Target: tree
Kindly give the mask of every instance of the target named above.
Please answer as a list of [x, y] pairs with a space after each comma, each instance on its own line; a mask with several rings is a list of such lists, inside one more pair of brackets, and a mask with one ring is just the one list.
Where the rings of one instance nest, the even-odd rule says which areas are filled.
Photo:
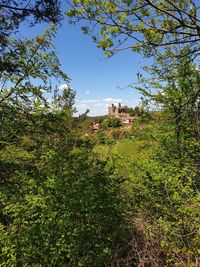
[[[92, 144], [80, 137], [80, 125], [74, 126], [73, 114], [75, 93], [69, 85], [69, 78], [60, 68], [60, 64], [52, 45], [52, 37], [55, 33], [54, 25], [43, 34], [32, 39], [18, 40], [11, 38], [9, 44], [2, 54], [3, 64], [1, 71], [0, 120], [1, 125], [0, 130], [0, 235], [1, 258], [0, 266], [66, 266], [102, 266], [111, 265], [112, 257], [123, 241], [125, 203], [117, 182], [113, 176], [112, 168], [107, 167], [107, 162], [99, 160], [93, 153]], [[67, 84], [62, 92], [57, 90], [56, 84], [59, 80]], [[52, 87], [56, 88], [51, 100], [46, 99], [47, 94], [52, 92]]]
[[[136, 88], [146, 96], [155, 104], [160, 106], [163, 111], [172, 119], [176, 128], [177, 143], [179, 143], [186, 138], [182, 138], [181, 135], [189, 135], [187, 138], [198, 138], [199, 132], [199, 113], [200, 107], [199, 103], [200, 91], [199, 85], [200, 81], [200, 75], [199, 70], [196, 64], [191, 62], [191, 56], [181, 57], [178, 59], [174, 59], [173, 55], [176, 50], [172, 50], [172, 46], [160, 53], [159, 53], [152, 66], [143, 68], [150, 74], [150, 78], [140, 77], [139, 82], [144, 85]], [[184, 47], [177, 52], [181, 55], [184, 55], [185, 49]]]
[[[25, 41], [18, 41], [14, 39], [9, 45], [9, 51], [4, 51], [2, 54], [2, 63], [3, 67], [0, 73], [1, 88], [0, 93], [0, 103], [1, 107], [7, 101], [18, 103], [29, 103], [30, 109], [33, 100], [34, 101], [36, 97], [42, 99], [44, 91], [45, 92], [51, 91], [51, 83], [50, 78], [54, 77], [56, 79], [60, 78], [66, 82], [70, 81], [69, 80], [68, 76], [60, 70], [60, 63], [53, 49], [52, 40], [52, 36], [54, 36], [56, 30], [54, 26], [53, 26], [46, 30], [44, 34], [40, 36], [36, 36], [33, 40], [26, 39]], [[35, 83], [36, 78], [41, 84]]]
[[199, 116], [200, 107], [199, 102], [200, 90], [199, 82], [200, 75], [196, 65], [189, 60], [191, 58], [181, 57], [176, 61], [173, 56], [169, 58], [169, 51], [165, 51], [168, 53], [168, 57], [162, 54], [157, 57], [154, 63], [151, 67], [144, 69], [148, 70], [148, 78], [140, 77], [140, 81], [142, 85], [139, 89], [151, 102], [159, 105], [161, 109], [152, 113], [154, 120], [150, 120], [147, 124], [140, 125], [134, 124], [134, 128], [131, 136], [135, 143], [141, 143], [140, 154], [135, 149], [132, 157], [127, 160], [127, 164], [123, 163], [129, 171], [121, 171], [122, 163], [119, 170], [123, 175], [127, 182], [127, 186], [130, 191], [130, 200], [132, 203], [133, 224], [139, 232], [139, 236], [135, 234], [129, 254], [136, 258], [139, 256], [139, 263], [151, 266], [161, 266], [198, 265], [199, 259], [198, 249], [199, 243], [199, 208], [198, 204], [200, 184], [199, 179], [200, 175], [199, 168], [200, 161]]
[[[62, 19], [60, 4], [60, 1], [56, 0], [55, 1], [49, 0], [42, 1], [42, 0], [27, 1], [27, 0], [23, 1], [19, 0], [18, 1], [14, 0], [2, 0], [0, 6], [0, 18], [1, 16], [0, 25], [0, 49], [6, 48], [9, 43], [9, 36], [17, 30], [22, 22], [26, 20], [31, 26], [35, 25], [36, 23], [45, 22], [50, 23], [48, 22], [57, 23]], [[28, 18], [32, 19], [28, 21]]]
[[123, 125], [122, 124], [122, 123], [120, 119], [118, 118], [108, 118], [104, 120], [101, 125], [103, 129], [113, 128], [117, 128]]
[[[152, 66], [146, 69], [150, 74], [148, 78], [141, 77], [140, 80], [144, 86], [140, 89], [146, 96], [161, 107], [162, 117], [158, 122], [153, 124], [153, 129], [154, 133], [150, 132], [153, 140], [157, 143], [158, 147], [151, 159], [149, 167], [148, 164], [143, 168], [146, 181], [143, 185], [143, 193], [146, 189], [147, 196], [142, 196], [141, 205], [147, 205], [147, 211], [143, 212], [146, 214], [150, 213], [154, 218], [152, 221], [154, 225], [156, 215], [164, 234], [168, 231], [167, 238], [163, 236], [162, 243], [170, 255], [171, 261], [178, 264], [185, 263], [192, 265], [199, 261], [198, 252], [198, 232], [199, 224], [197, 221], [199, 209], [196, 205], [198, 201], [200, 184], [199, 179], [200, 174], [199, 169], [200, 159], [199, 118], [200, 74], [195, 63], [194, 65], [188, 57], [181, 57], [177, 60], [170, 56], [170, 52], [167, 48], [166, 52], [168, 57], [164, 54], [159, 55]], [[149, 206], [142, 201], [142, 199], [148, 199]], [[142, 169], [138, 176], [141, 180]], [[148, 133], [148, 128], [143, 130]], [[135, 192], [139, 189], [135, 186]], [[179, 53], [185, 52], [180, 50]]]
[[[0, 195], [0, 238], [1, 254], [0, 265], [5, 266], [33, 266], [37, 265], [46, 266], [111, 266], [112, 257], [120, 245], [123, 244], [126, 204], [118, 182], [114, 176], [112, 167], [107, 166], [107, 161], [103, 161], [93, 154], [93, 147], [79, 137], [79, 125], [74, 128], [73, 123], [71, 102], [73, 102], [74, 94], [68, 91], [62, 95], [56, 96], [50, 108], [44, 106], [40, 104], [36, 104], [27, 122], [26, 117], [22, 117], [22, 121], [18, 123], [16, 112], [3, 115], [7, 123], [3, 125], [1, 138], [0, 163], [1, 180]], [[2, 133], [11, 128], [12, 138]]]
[[[7, 0], [2, 0], [0, 6], [0, 49], [1, 53], [0, 60], [0, 71], [8, 71], [13, 73], [16, 71], [16, 75], [18, 75], [15, 63], [15, 56], [19, 57], [19, 46], [23, 47], [23, 44], [25, 48], [27, 40], [24, 40], [24, 38], [19, 38], [16, 34], [20, 29], [21, 24], [25, 21], [31, 27], [41, 22], [57, 24], [61, 21], [62, 17], [61, 10], [61, 2], [58, 0], [54, 1], [50, 0], [44, 0], [46, 1], [38, 0], [29, 1], [27, 0], [23, 1]], [[6, 60], [4, 59], [5, 54], [6, 52]]]
[[118, 51], [130, 48], [136, 51], [145, 50], [145, 54], [152, 55], [154, 51], [153, 47], [160, 47], [167, 46], [172, 44], [181, 45], [189, 44], [188, 50], [184, 54], [192, 54], [194, 58], [199, 55], [200, 35], [200, 23], [198, 11], [198, 3], [192, 0], [177, 1], [167, 0], [162, 1], [158, 0], [142, 0], [138, 1], [134, 0], [104, 1], [103, 0], [99, 1], [94, 0], [80, 1], [68, 1], [69, 7], [67, 14], [71, 23], [75, 23], [81, 21], [87, 21], [91, 23], [82, 27], [83, 32], [92, 35], [94, 41], [98, 43], [98, 47], [101, 47], [108, 56], [112, 55]]
[[[51, 110], [52, 108], [51, 104], [44, 98], [44, 93], [50, 93], [52, 88], [52, 81], [55, 85], [58, 78], [68, 84], [69, 80], [67, 75], [61, 71], [59, 61], [52, 47], [51, 39], [55, 32], [55, 27], [50, 27], [43, 35], [39, 36], [32, 40], [26, 39], [23, 43], [13, 40], [14, 53], [12, 58], [12, 62], [15, 66], [15, 71], [2, 70], [0, 74], [1, 87], [0, 94], [0, 145], [2, 161], [0, 168], [1, 176], [3, 180], [7, 181], [20, 166], [20, 162], [28, 156], [27, 164], [32, 157], [27, 151], [18, 146], [20, 135], [23, 136], [28, 130], [28, 141], [29, 139], [31, 144], [34, 139], [30, 138], [31, 119], [33, 120], [34, 114], [43, 113], [43, 124], [45, 120], [45, 114]], [[70, 115], [71, 117], [74, 94], [69, 87], [68, 93], [64, 91], [65, 97], [63, 97], [62, 101], [57, 101], [62, 108], [62, 110], [65, 105], [68, 111], [71, 111]], [[9, 62], [12, 53], [4, 51], [3, 56], [5, 64], [8, 60]], [[13, 160], [7, 162], [7, 157], [10, 153]], [[37, 126], [33, 131], [39, 132], [39, 121]]]

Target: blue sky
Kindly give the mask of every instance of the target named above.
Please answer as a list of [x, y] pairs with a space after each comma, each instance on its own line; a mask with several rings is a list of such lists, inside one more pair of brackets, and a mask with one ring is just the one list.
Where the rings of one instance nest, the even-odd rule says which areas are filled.
[[[56, 52], [60, 60], [62, 66], [62, 70], [71, 78], [71, 86], [76, 92], [76, 101], [77, 115], [82, 113], [89, 109], [90, 111], [89, 115], [103, 115], [107, 114], [107, 109], [110, 104], [120, 102], [130, 107], [138, 105], [141, 96], [136, 90], [126, 87], [130, 84], [137, 82], [137, 74], [148, 61], [138, 54], [131, 51], [123, 51], [108, 59], [107, 59], [101, 49], [97, 48], [95, 44], [90, 37], [83, 34], [81, 29], [81, 25], [69, 25], [67, 22], [67, 18], [65, 17], [61, 27], [59, 28], [56, 36], [54, 42], [56, 48]], [[33, 28], [29, 28], [28, 24], [24, 23], [19, 34], [22, 36], [32, 37], [42, 33], [48, 25], [38, 25]], [[59, 84], [61, 91], [64, 85]]]
[[[62, 66], [62, 70], [67, 73], [71, 80], [71, 86], [76, 92], [76, 99], [77, 115], [84, 112], [88, 109], [90, 110], [90, 115], [102, 115], [107, 114], [107, 107], [112, 103], [122, 102], [121, 103], [131, 107], [139, 104], [139, 100], [141, 95], [134, 89], [127, 86], [137, 82], [137, 73], [142, 71], [142, 66], [147, 65], [152, 61], [149, 59], [145, 59], [140, 55], [129, 50], [124, 51], [117, 54], [111, 58], [107, 59], [102, 50], [96, 47], [96, 45], [89, 36], [84, 35], [81, 30], [81, 25], [68, 25], [66, 15], [59, 29], [54, 41], [57, 54], [60, 60]], [[33, 28], [28, 27], [28, 23], [24, 22], [20, 30], [19, 35], [31, 37], [42, 33], [48, 25], [37, 25]], [[67, 5], [63, 0], [63, 12], [67, 11]], [[62, 90], [64, 84], [59, 84], [60, 89]]]
[[59, 30], [55, 40], [56, 50], [62, 64], [62, 68], [69, 76], [72, 79], [71, 84], [76, 91], [76, 106], [79, 113], [83, 113], [88, 107], [90, 110], [90, 115], [102, 115], [107, 114], [107, 106], [114, 102], [121, 102], [129, 106], [133, 106], [138, 105], [140, 96], [136, 90], [130, 88], [122, 89], [137, 81], [137, 74], [141, 69], [141, 63], [143, 64], [143, 58], [139, 55], [130, 51], [125, 51], [115, 55], [111, 58], [107, 59], [103, 53], [96, 45], [89, 36], [85, 36], [82, 32], [79, 26], [68, 25], [66, 21]]

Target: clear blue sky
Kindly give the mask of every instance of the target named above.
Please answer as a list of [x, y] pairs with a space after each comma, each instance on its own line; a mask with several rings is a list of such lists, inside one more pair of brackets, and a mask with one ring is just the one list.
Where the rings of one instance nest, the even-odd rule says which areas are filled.
[[[56, 51], [62, 65], [62, 70], [67, 73], [71, 80], [71, 85], [74, 90], [76, 90], [76, 99], [77, 115], [84, 112], [88, 107], [90, 110], [90, 115], [102, 115], [107, 114], [107, 106], [111, 104], [120, 102], [128, 106], [137, 106], [141, 97], [137, 91], [131, 88], [119, 89], [119, 87], [123, 88], [137, 81], [137, 74], [147, 62], [142, 56], [131, 51], [124, 51], [117, 54], [111, 58], [107, 59], [101, 49], [97, 48], [95, 44], [90, 37], [83, 34], [80, 25], [69, 25], [67, 22], [67, 18], [65, 16], [62, 27], [58, 31], [54, 43], [56, 47]], [[25, 22], [21, 29], [20, 35], [30, 37], [42, 33], [46, 26], [44, 25], [37, 25], [34, 29], [28, 27]], [[68, 10], [66, 5], [66, 9], [64, 6], [64, 11]]]
[[63, 69], [69, 76], [72, 79], [71, 84], [77, 93], [76, 98], [76, 105], [79, 113], [84, 112], [88, 108], [91, 110], [90, 115], [102, 115], [107, 113], [107, 106], [112, 102], [121, 102], [129, 106], [134, 106], [138, 104], [140, 96], [136, 90], [129, 88], [122, 90], [119, 87], [123, 88], [137, 81], [137, 72], [141, 70], [141, 64], [143, 64], [143, 58], [137, 54], [130, 51], [122, 52], [116, 55], [111, 58], [107, 59], [103, 53], [96, 45], [89, 36], [84, 36], [79, 26], [75, 26], [69, 25], [65, 22], [60, 30], [59, 30], [55, 40], [56, 50], [60, 59]]

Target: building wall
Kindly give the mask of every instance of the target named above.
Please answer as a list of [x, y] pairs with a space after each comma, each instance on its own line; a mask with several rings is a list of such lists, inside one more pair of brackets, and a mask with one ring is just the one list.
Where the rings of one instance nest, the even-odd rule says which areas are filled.
[[108, 116], [111, 117], [120, 118], [122, 121], [123, 122], [127, 123], [129, 121], [131, 124], [134, 118], [129, 115], [129, 113], [124, 112], [124, 111], [126, 107], [125, 105], [124, 107], [119, 103], [118, 107], [113, 104], [112, 103], [111, 107], [108, 107]]
[[119, 115], [119, 109], [120, 108], [116, 107], [113, 103], [111, 107], [108, 107], [108, 113], [109, 117], [118, 117]]

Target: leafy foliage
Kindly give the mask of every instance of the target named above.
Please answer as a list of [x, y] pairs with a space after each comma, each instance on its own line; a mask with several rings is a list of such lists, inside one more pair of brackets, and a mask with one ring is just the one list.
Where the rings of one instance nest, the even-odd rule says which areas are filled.
[[121, 120], [118, 118], [108, 118], [106, 119], [102, 122], [101, 127], [104, 129], [113, 128], [117, 128], [121, 126], [122, 124]]
[[[53, 77], [56, 79], [60, 78], [68, 83], [69, 79], [68, 76], [60, 70], [60, 64], [52, 46], [52, 37], [55, 33], [56, 28], [52, 25], [42, 36], [36, 36], [36, 38], [32, 40], [27, 39], [24, 41], [18, 41], [14, 39], [10, 44], [9, 47], [12, 53], [10, 51], [2, 53], [2, 62], [3, 68], [0, 74], [0, 78], [2, 85], [0, 95], [0, 105], [5, 104], [4, 102], [8, 101], [13, 102], [14, 106], [17, 102], [19, 103], [31, 106], [33, 102], [37, 98], [41, 100], [42, 98], [43, 92], [51, 92], [51, 80]], [[5, 68], [6, 64], [8, 68]], [[38, 83], [35, 83], [36, 79]]]
[[186, 51], [185, 56], [189, 53], [193, 54], [194, 56], [199, 55], [199, 16], [198, 11], [199, 5], [192, 0], [176, 1], [144, 0], [138, 1], [132, 0], [128, 1], [124, 0], [118, 1], [104, 1], [102, 0], [97, 2], [93, 0], [82, 1], [76, 0], [78, 1], [68, 1], [69, 7], [67, 14], [71, 23], [76, 23], [82, 20], [91, 22], [83, 26], [84, 33], [92, 35], [94, 41], [98, 43], [98, 46], [102, 48], [109, 57], [118, 51], [129, 48], [137, 52], [141, 51], [145, 51], [146, 55], [152, 55], [154, 52], [153, 47], [159, 47], [168, 46], [171, 44], [183, 45], [188, 44], [190, 45], [190, 49]]
[[[90, 265], [97, 266], [110, 264], [112, 256], [118, 245], [123, 243], [123, 237], [126, 232], [125, 221], [126, 207], [124, 197], [120, 190], [118, 182], [113, 175], [112, 167], [107, 167], [107, 162], [99, 159], [91, 152], [92, 146], [82, 139], [77, 129], [73, 127], [73, 120], [71, 114], [72, 107], [65, 104], [66, 94], [57, 98], [53, 108], [49, 109], [42, 106], [37, 107], [30, 115], [29, 122], [22, 114], [22, 124], [18, 125], [18, 119], [14, 123], [9, 119], [4, 127], [9, 128], [12, 134], [18, 126], [22, 136], [17, 134], [8, 142], [8, 136], [2, 136], [1, 151], [1, 193], [1, 228], [0, 232], [1, 240], [1, 266], [7, 266], [17, 265], [30, 266], [40, 265], [45, 266], [59, 265], [86, 266]], [[73, 94], [69, 97], [73, 98]]]
[[30, 1], [2, 0], [0, 6], [0, 14], [1, 18], [0, 25], [0, 45], [1, 49], [6, 49], [9, 44], [9, 35], [13, 34], [20, 26], [23, 21], [28, 21], [31, 27], [37, 23], [44, 22], [58, 23], [61, 19], [60, 1], [54, 0], [55, 1], [50, 0], [40, 1], [42, 0]]

